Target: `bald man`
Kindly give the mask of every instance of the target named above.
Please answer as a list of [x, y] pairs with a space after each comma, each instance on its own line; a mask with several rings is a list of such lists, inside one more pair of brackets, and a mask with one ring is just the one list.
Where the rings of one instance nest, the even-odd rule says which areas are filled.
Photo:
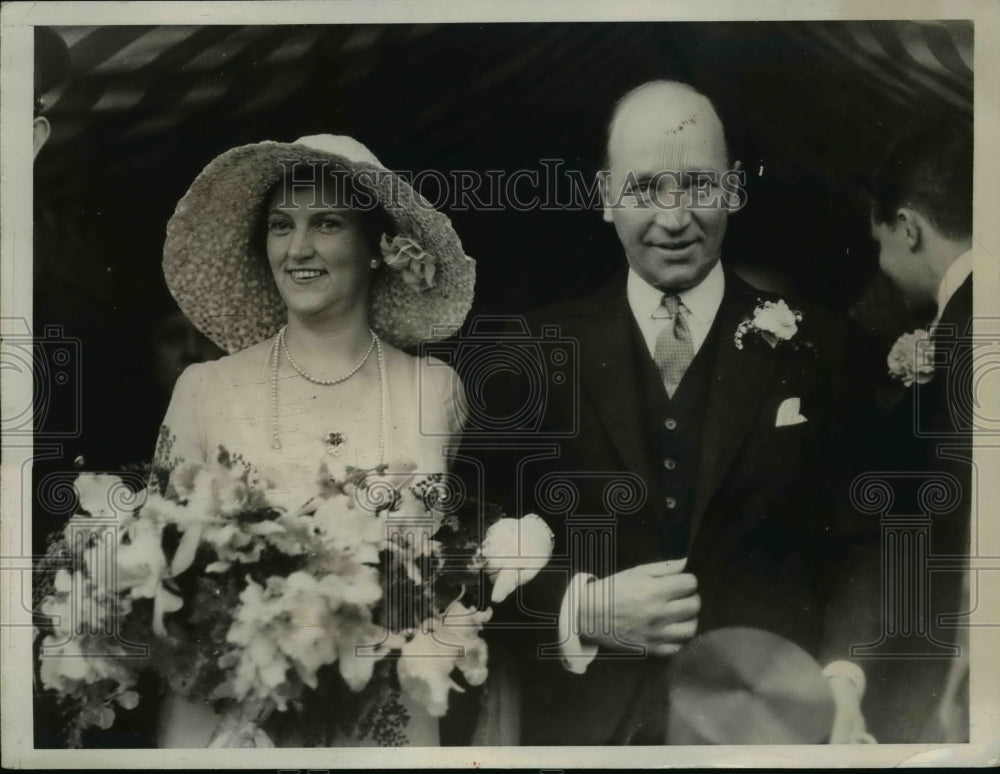
[[[724, 268], [723, 243], [729, 216], [744, 203], [718, 114], [708, 99], [686, 84], [658, 80], [638, 87], [619, 100], [609, 123], [603, 216], [615, 229], [624, 252], [622, 276], [594, 296], [536, 313], [528, 319], [536, 331], [553, 324], [578, 345], [580, 383], [574, 402], [550, 400], [538, 433], [543, 436], [574, 425], [577, 433], [559, 440], [557, 454], [522, 455], [512, 464], [483, 466], [496, 491], [519, 492], [518, 512], [536, 511], [547, 519], [557, 539], [553, 562], [520, 591], [509, 625], [509, 647], [521, 654], [520, 744], [661, 744], [667, 741], [667, 672], [672, 656], [697, 633], [721, 627], [744, 626], [769, 630], [815, 653], [820, 635], [817, 551], [824, 528], [823, 452], [833, 402], [827, 326], [814, 313], [751, 287]], [[517, 406], [527, 393], [507, 385], [501, 395]], [[777, 303], [748, 328], [761, 304]], [[560, 481], [573, 496], [553, 496]], [[783, 301], [801, 316], [785, 316]], [[497, 628], [505, 621], [502, 609], [494, 619]]]

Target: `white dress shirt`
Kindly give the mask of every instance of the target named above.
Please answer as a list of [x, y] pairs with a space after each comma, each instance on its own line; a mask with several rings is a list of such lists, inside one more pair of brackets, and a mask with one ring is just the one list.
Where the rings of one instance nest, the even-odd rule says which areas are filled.
[[[725, 287], [725, 277], [721, 262], [717, 261], [706, 277], [696, 287], [677, 293], [685, 309], [685, 318], [690, 332], [694, 355], [698, 352], [706, 338], [721, 304]], [[563, 598], [558, 622], [563, 663], [567, 670], [582, 675], [596, 655], [599, 646], [581, 642], [577, 626], [580, 598], [586, 586], [594, 576], [580, 572], [573, 577]], [[630, 268], [628, 272], [626, 288], [627, 301], [651, 356], [654, 352], [657, 337], [671, 323], [661, 303], [665, 292], [649, 284]]]
[[[939, 322], [947, 304], [965, 281], [973, 272], [975, 250], [970, 250], [961, 254], [948, 268], [940, 281], [937, 292], [937, 312], [932, 327], [936, 326]], [[964, 330], [958, 334], [964, 334]]]
[[[694, 355], [698, 352], [705, 340], [721, 304], [725, 287], [725, 277], [721, 262], [717, 262], [707, 276], [696, 287], [677, 293], [686, 310], [685, 316], [690, 332]], [[670, 324], [662, 304], [665, 292], [649, 284], [630, 268], [628, 273], [626, 293], [629, 306], [642, 334], [648, 350], [652, 356], [658, 335]]]

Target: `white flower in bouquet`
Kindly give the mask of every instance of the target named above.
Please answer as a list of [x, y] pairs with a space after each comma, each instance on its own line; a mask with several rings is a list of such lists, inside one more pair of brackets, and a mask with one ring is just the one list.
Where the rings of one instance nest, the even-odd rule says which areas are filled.
[[[311, 636], [323, 638], [333, 651], [329, 656], [323, 651], [324, 660], [320, 662], [308, 662], [289, 644], [297, 637], [293, 633], [288, 643], [282, 642], [282, 650], [290, 655], [304, 682], [315, 688], [298, 666], [303, 663], [311, 669], [336, 661], [341, 675], [350, 689], [356, 692], [362, 690], [370, 681], [376, 663], [389, 652], [390, 647], [385, 630], [372, 622], [371, 608], [382, 599], [383, 593], [377, 568], [358, 562], [356, 556], [353, 561], [337, 561], [337, 570], [310, 582], [303, 580], [300, 585], [308, 610], [306, 615], [293, 616], [293, 627], [297, 625], [314, 627]], [[318, 596], [323, 602], [322, 607], [314, 604], [311, 599]]]
[[247, 509], [250, 493], [246, 481], [232, 471], [221, 466], [204, 467], [195, 477], [193, 490], [189, 498], [189, 507], [197, 513], [201, 513], [208, 517], [220, 516], [229, 517], [237, 514]]
[[[318, 684], [318, 671], [322, 666], [339, 662], [339, 669], [350, 690], [361, 691], [371, 678], [375, 663], [389, 651], [379, 646], [385, 638], [383, 630], [372, 623], [370, 609], [382, 596], [377, 569], [355, 562], [352, 570], [345, 565], [340, 572], [318, 578], [307, 572], [297, 571], [284, 578], [272, 576], [264, 588], [250, 579], [240, 596], [241, 603], [226, 639], [241, 648], [234, 656], [235, 667], [224, 693], [240, 701], [247, 698], [272, 700], [279, 709], [285, 709], [289, 671], [293, 669], [305, 685], [315, 689]], [[358, 649], [368, 645], [368, 652], [360, 655]]]
[[117, 567], [117, 591], [128, 591], [132, 598], [153, 598], [153, 631], [157, 636], [165, 637], [167, 633], [163, 620], [166, 613], [174, 612], [182, 608], [183, 600], [166, 589], [162, 581], [169, 576], [167, 561], [162, 549], [162, 531], [153, 520], [140, 518], [133, 522], [126, 531], [128, 542], [122, 542], [118, 545], [116, 561]]
[[120, 659], [99, 657], [84, 651], [78, 637], [58, 643], [49, 642], [49, 637], [45, 643], [45, 656], [41, 661], [40, 676], [42, 683], [47, 687], [62, 691], [66, 691], [71, 683], [75, 681], [91, 684], [107, 679], [118, 681], [121, 685], [132, 685], [131, 675], [121, 667]]
[[74, 483], [82, 513], [76, 513], [66, 524], [63, 530], [63, 537], [69, 545], [78, 540], [88, 543], [94, 538], [102, 540], [112, 522], [117, 521], [119, 530], [126, 528], [139, 504], [144, 501], [145, 492], [133, 494], [119, 477], [113, 475], [83, 473], [78, 476]]
[[173, 469], [169, 478], [170, 486], [181, 501], [185, 503], [193, 519], [202, 521], [237, 514], [247, 508], [250, 495], [250, 489], [246, 481], [247, 473], [244, 469], [232, 469], [218, 463], [186, 462]]
[[193, 494], [197, 477], [206, 467], [205, 463], [194, 461], [185, 461], [175, 467], [170, 471], [168, 479], [169, 485], [180, 500], [186, 500]]
[[[53, 585], [55, 591], [42, 602], [41, 612], [50, 619], [53, 634], [45, 642], [55, 642], [73, 639], [79, 629], [93, 631], [99, 631], [104, 621], [103, 606], [99, 604], [91, 604], [91, 595], [87, 593], [90, 589], [84, 574], [79, 570], [73, 573], [61, 568], [55, 575]], [[71, 604], [71, 594], [79, 601], [84, 598], [88, 604]]]
[[235, 749], [267, 749], [275, 747], [274, 743], [267, 734], [254, 722], [241, 722], [237, 719], [226, 717], [222, 722], [208, 748]]
[[317, 587], [327, 600], [331, 609], [337, 609], [344, 605], [369, 607], [374, 605], [382, 599], [382, 590], [378, 568], [358, 561], [357, 558], [345, 559], [332, 558], [329, 562], [318, 565], [324, 571], [330, 571], [318, 578]]
[[[117, 694], [121, 694], [134, 683], [134, 678], [119, 659], [96, 656], [85, 652], [84, 644], [88, 634], [102, 631], [109, 612], [108, 607], [117, 603], [101, 594], [95, 594], [96, 589], [79, 570], [73, 574], [61, 568], [54, 577], [54, 593], [41, 604], [41, 612], [50, 618], [54, 632], [42, 641], [43, 656], [40, 666], [40, 679], [45, 687], [68, 693], [75, 683], [93, 684], [106, 679], [118, 682]], [[131, 694], [121, 700], [130, 703]]]
[[313, 519], [325, 545], [329, 548], [352, 554], [360, 563], [378, 564], [379, 559], [379, 551], [385, 541], [386, 535], [384, 522], [375, 515], [355, 506], [351, 498], [339, 494], [327, 499], [315, 512]]
[[286, 681], [286, 674], [291, 666], [289, 659], [282, 653], [277, 642], [272, 622], [285, 611], [280, 599], [286, 579], [275, 577], [270, 578], [266, 589], [248, 577], [246, 586], [240, 594], [240, 604], [226, 638], [228, 642], [241, 647], [235, 656], [235, 668], [220, 693], [241, 701], [249, 697], [256, 699], [273, 700], [280, 710], [285, 708], [286, 698], [279, 689]]
[[537, 514], [529, 514], [520, 519], [502, 518], [489, 527], [480, 549], [485, 565], [485, 571], [493, 580], [492, 603], [501, 603], [518, 586], [529, 582], [550, 560], [554, 544], [554, 535], [546, 523]]
[[462, 648], [462, 655], [458, 658], [456, 665], [470, 685], [477, 686], [485, 682], [488, 672], [487, 668], [488, 654], [487, 643], [480, 636], [483, 626], [492, 616], [492, 611], [489, 607], [481, 611], [456, 601], [446, 609], [441, 622], [441, 638], [446, 642], [455, 642]]
[[431, 623], [425, 622], [418, 633], [404, 645], [397, 666], [397, 674], [403, 691], [427, 710], [433, 717], [443, 717], [447, 711], [450, 690], [463, 691], [451, 676], [457, 657], [455, 647], [440, 642], [430, 631]]
[[116, 518], [123, 513], [130, 513], [135, 509], [132, 505], [122, 501], [121, 494], [115, 495], [129, 490], [118, 476], [106, 474], [91, 474], [85, 473], [79, 475], [74, 482], [74, 486], [79, 498], [80, 505], [91, 517], [104, 519]]
[[340, 674], [350, 689], [355, 692], [361, 691], [371, 680], [377, 662], [391, 650], [398, 638], [390, 636], [383, 628], [377, 626], [364, 618], [341, 615], [337, 626], [338, 664]]
[[479, 611], [454, 601], [441, 617], [424, 621], [416, 635], [403, 646], [397, 666], [397, 674], [402, 690], [435, 717], [443, 717], [447, 712], [450, 690], [463, 691], [462, 687], [455, 682], [451, 674], [457, 667], [472, 686], [482, 684], [486, 677], [487, 646], [480, 636], [482, 625], [491, 618], [492, 610]]
[[[245, 512], [266, 510], [272, 507], [264, 490], [250, 485], [251, 471], [243, 466], [228, 467], [224, 464], [188, 462], [176, 467], [170, 475], [170, 487], [180, 500], [180, 504], [154, 494], [149, 499], [161, 513], [157, 519], [163, 524], [172, 523], [183, 533], [170, 565], [171, 577], [183, 574], [193, 562], [200, 545], [207, 544], [213, 548], [218, 559], [207, 568], [207, 572], [224, 573], [233, 563], [253, 563], [259, 560], [263, 544], [256, 538], [285, 530], [271, 519], [241, 523], [235, 517]], [[261, 483], [260, 477], [253, 477], [256, 483]]]
[[[60, 556], [73, 555], [79, 575], [57, 574], [42, 611], [54, 617], [55, 634], [42, 640], [51, 652], [73, 658], [43, 658], [43, 683], [81, 704], [73, 723], [78, 743], [82, 728], [112, 723], [115, 705], [135, 706], [135, 662], [107, 658], [116, 646], [107, 629], [113, 615], [130, 642], [158, 636], [156, 663], [147, 664], [179, 694], [202, 700], [226, 700], [227, 728], [213, 744], [266, 746], [270, 741], [260, 727], [272, 710], [310, 712], [309, 703], [344, 690], [371, 692], [330, 710], [332, 721], [344, 728], [361, 721], [353, 714], [393, 689], [393, 668], [402, 688], [435, 715], [443, 715], [460, 673], [468, 684], [480, 685], [487, 676], [487, 648], [480, 631], [491, 614], [461, 604], [470, 572], [482, 567], [498, 581], [495, 597], [507, 596], [504, 588], [533, 577], [552, 552], [552, 535], [536, 515], [495, 525], [471, 564], [449, 579], [442, 557], [452, 550], [468, 553], [467, 538], [439, 530], [445, 519], [456, 519], [444, 474], [430, 474], [416, 481], [416, 464], [402, 460], [370, 470], [347, 468], [333, 476], [327, 468], [277, 480], [220, 448], [217, 461], [156, 468], [144, 497], [113, 494], [121, 480], [112, 476], [83, 476], [78, 487], [82, 508], [91, 516], [130, 514], [117, 526], [117, 553], [110, 567], [99, 540], [71, 541], [81, 530], [65, 533]], [[100, 634], [75, 637], [69, 600], [87, 602], [87, 625]], [[164, 616], [182, 610], [169, 633]], [[392, 651], [401, 654], [398, 663], [381, 661]], [[107, 529], [106, 520], [94, 517], [95, 531]], [[323, 686], [324, 675], [337, 675], [337, 684]], [[323, 733], [315, 730], [309, 740], [325, 744]], [[254, 564], [252, 576], [237, 570], [242, 565]], [[423, 627], [415, 635], [411, 627], [423, 619]], [[164, 543], [177, 543], [169, 555]], [[225, 644], [216, 634], [221, 623]]]
[[316, 579], [306, 572], [295, 572], [288, 576], [285, 586], [285, 593], [281, 601], [287, 618], [287, 625], [278, 627], [276, 631], [276, 647], [288, 657], [305, 684], [312, 688], [317, 688], [317, 672], [321, 666], [335, 662], [337, 655], [336, 641], [330, 635], [331, 623], [328, 599], [318, 591]]

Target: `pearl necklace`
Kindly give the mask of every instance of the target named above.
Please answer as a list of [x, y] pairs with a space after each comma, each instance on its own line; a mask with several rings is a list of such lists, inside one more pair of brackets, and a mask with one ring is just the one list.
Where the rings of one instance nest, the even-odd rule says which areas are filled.
[[[283, 352], [295, 371], [301, 376], [311, 382], [325, 386], [331, 386], [345, 381], [355, 374], [367, 361], [373, 349], [376, 353], [379, 376], [379, 428], [377, 460], [379, 465], [384, 464], [385, 457], [386, 371], [381, 341], [375, 332], [370, 329], [372, 340], [368, 350], [362, 359], [349, 373], [335, 380], [320, 380], [303, 371], [292, 358], [285, 342], [284, 334], [287, 326], [283, 326], [279, 331], [272, 346], [271, 356], [272, 366], [271, 394], [272, 402], [272, 449], [281, 450], [278, 423], [278, 376], [280, 353]], [[324, 442], [332, 444], [331, 438], [337, 438], [335, 452], [339, 454], [339, 446], [345, 441], [341, 433], [327, 433], [324, 437]]]
[[309, 374], [300, 367], [293, 358], [287, 346], [285, 335], [286, 325], [281, 328], [278, 333], [278, 340], [284, 354], [295, 371], [304, 378], [313, 383], [324, 386], [332, 386], [347, 380], [351, 377], [366, 363], [378, 341], [377, 335], [370, 328], [371, 339], [370, 346], [359, 362], [348, 372], [342, 376], [331, 380], [320, 379]]

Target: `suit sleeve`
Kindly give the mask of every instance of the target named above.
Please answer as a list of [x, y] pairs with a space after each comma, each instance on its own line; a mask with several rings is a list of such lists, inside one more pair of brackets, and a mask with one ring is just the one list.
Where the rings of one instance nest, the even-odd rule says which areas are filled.
[[567, 555], [564, 526], [553, 521], [552, 515], [539, 508], [535, 498], [536, 481], [532, 477], [533, 459], [544, 457], [546, 444], [520, 424], [524, 406], [536, 397], [528, 373], [509, 365], [520, 362], [517, 343], [509, 343], [509, 336], [523, 335], [523, 328], [513, 331], [508, 328], [499, 333], [488, 349], [481, 345], [471, 363], [459, 363], [458, 371], [467, 389], [465, 413], [469, 427], [462, 440], [453, 470], [464, 480], [469, 494], [492, 506], [497, 506], [507, 517], [518, 518], [533, 512], [546, 520], [556, 537], [552, 561], [529, 582], [519, 587], [501, 604], [495, 606], [490, 629], [495, 640], [508, 640], [522, 654], [529, 646], [551, 646], [553, 665], [561, 670], [559, 616], [572, 573], [559, 558]]

